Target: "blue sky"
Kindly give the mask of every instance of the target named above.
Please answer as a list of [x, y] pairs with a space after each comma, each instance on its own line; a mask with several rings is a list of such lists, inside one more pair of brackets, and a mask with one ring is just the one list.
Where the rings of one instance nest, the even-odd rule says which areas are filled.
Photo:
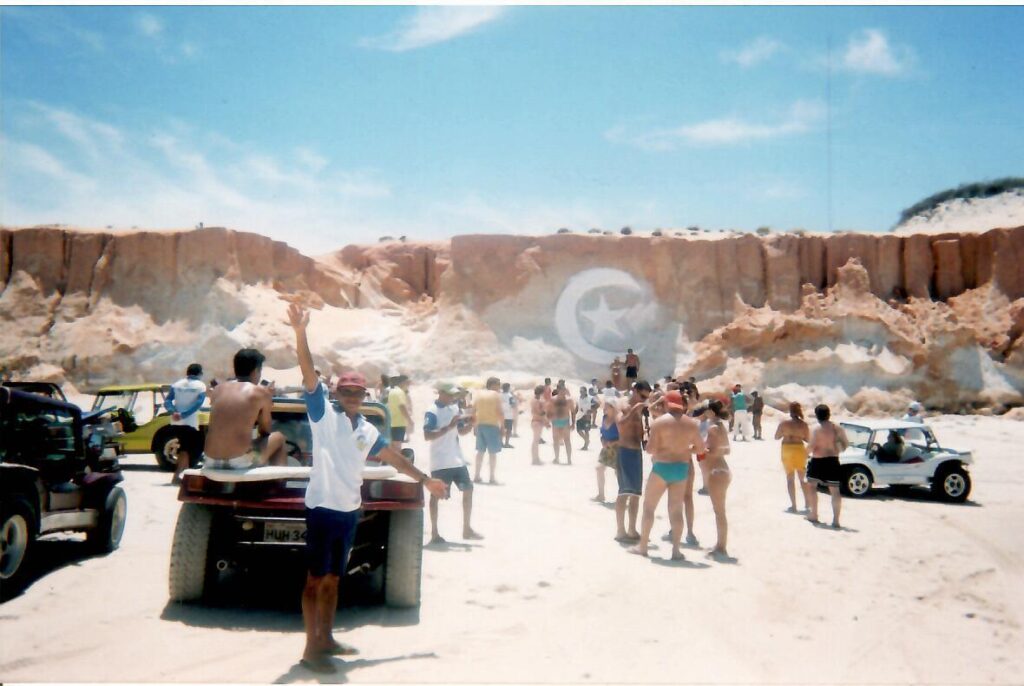
[[[651, 230], [660, 227], [888, 230], [904, 208], [937, 191], [962, 183], [1024, 174], [1024, 7], [436, 7], [10, 7], [0, 8], [3, 185], [0, 221], [8, 225], [59, 223], [96, 227], [182, 228], [201, 222], [268, 234], [314, 254], [389, 234], [427, 240], [471, 232], [550, 233], [559, 227]], [[831, 217], [828, 208], [828, 123], [831, 127]]]

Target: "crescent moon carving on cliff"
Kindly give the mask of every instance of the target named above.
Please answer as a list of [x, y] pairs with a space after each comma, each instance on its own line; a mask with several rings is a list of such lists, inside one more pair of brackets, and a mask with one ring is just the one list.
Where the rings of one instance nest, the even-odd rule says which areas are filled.
[[[594, 345], [584, 337], [580, 329], [577, 309], [580, 302], [588, 293], [597, 289], [612, 287], [633, 291], [642, 296], [645, 291], [632, 275], [621, 270], [608, 268], [596, 268], [577, 273], [568, 280], [556, 303], [555, 314], [555, 324], [556, 330], [564, 346], [570, 351], [582, 359], [599, 364], [607, 364], [612, 356], [623, 351], [609, 351]], [[644, 345], [632, 345], [638, 352], [642, 352]]]

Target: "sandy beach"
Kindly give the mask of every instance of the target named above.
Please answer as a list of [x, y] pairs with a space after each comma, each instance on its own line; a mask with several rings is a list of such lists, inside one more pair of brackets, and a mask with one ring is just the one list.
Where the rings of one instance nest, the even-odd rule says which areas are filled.
[[[1024, 663], [1021, 538], [1024, 508], [1017, 491], [1022, 480], [1012, 447], [1022, 438], [1024, 423], [989, 417], [944, 416], [930, 421], [941, 442], [975, 450], [974, 489], [967, 505], [935, 503], [925, 491], [896, 496], [881, 488], [865, 500], [844, 499], [843, 531], [814, 527], [801, 516], [790, 513], [775, 441], [736, 443], [729, 460], [735, 475], [729, 494], [730, 552], [738, 561], [725, 565], [706, 559], [704, 549], [714, 543], [714, 522], [708, 497], [696, 496], [696, 532], [702, 548], [686, 548], [686, 563], [670, 563], [664, 503], [655, 525], [650, 560], [628, 555], [614, 537], [612, 507], [594, 502], [596, 450], [575, 451], [573, 466], [529, 466], [529, 443], [523, 434], [500, 458], [497, 486], [478, 486], [473, 525], [486, 539], [463, 543], [458, 495], [441, 506], [441, 532], [451, 543], [424, 550], [423, 601], [418, 612], [344, 603], [337, 616], [337, 636], [361, 649], [359, 657], [336, 661], [338, 674], [320, 678], [297, 664], [304, 640], [296, 586], [281, 575], [268, 573], [262, 594], [243, 596], [217, 608], [167, 603], [168, 556], [178, 503], [168, 475], [157, 470], [150, 456], [132, 456], [124, 462], [130, 513], [121, 549], [105, 557], [88, 557], [75, 535], [38, 545], [42, 572], [22, 595], [0, 606], [0, 678], [5, 682], [84, 682], [636, 683], [1019, 683]], [[412, 444], [423, 462], [427, 449], [419, 436]], [[429, 396], [418, 388], [417, 413]], [[775, 421], [766, 421], [765, 436], [774, 434]], [[550, 444], [541, 457], [551, 461]]]

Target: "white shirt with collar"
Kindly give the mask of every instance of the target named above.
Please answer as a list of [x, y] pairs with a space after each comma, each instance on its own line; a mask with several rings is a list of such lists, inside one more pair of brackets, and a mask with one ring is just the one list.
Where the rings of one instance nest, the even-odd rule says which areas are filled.
[[367, 457], [378, 453], [387, 443], [374, 425], [361, 415], [357, 415], [355, 423], [343, 412], [335, 410], [322, 383], [318, 383], [317, 388], [311, 393], [304, 393], [312, 436], [312, 464], [309, 483], [305, 496], [305, 507], [312, 509], [318, 507], [344, 512], [350, 512], [361, 508], [361, 497], [362, 475]]

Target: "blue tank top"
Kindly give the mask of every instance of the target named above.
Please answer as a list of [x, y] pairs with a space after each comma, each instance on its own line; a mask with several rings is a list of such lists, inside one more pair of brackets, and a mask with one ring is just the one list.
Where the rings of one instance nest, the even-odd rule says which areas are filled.
[[611, 442], [619, 440], [619, 432], [617, 424], [613, 422], [610, 427], [605, 427], [604, 422], [605, 414], [602, 418], [602, 424], [600, 430], [600, 435], [603, 440]]

